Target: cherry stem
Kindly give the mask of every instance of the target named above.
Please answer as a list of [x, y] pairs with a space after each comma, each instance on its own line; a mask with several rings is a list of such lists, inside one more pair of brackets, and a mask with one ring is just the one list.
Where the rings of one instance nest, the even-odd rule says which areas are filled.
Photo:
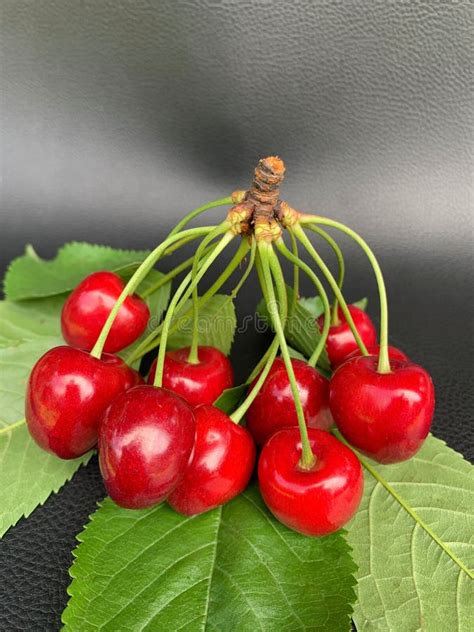
[[256, 382], [241, 405], [229, 416], [231, 420], [238, 424], [244, 416], [259, 393], [268, 375], [276, 357], [279, 347], [279, 342], [277, 337], [275, 337], [271, 345], [263, 368]]
[[207, 203], [199, 207], [192, 211], [182, 218], [178, 224], [173, 228], [169, 235], [169, 238], [180, 231], [193, 219], [208, 210], [214, 208], [221, 206], [233, 204], [233, 200], [231, 196], [221, 198]]
[[[181, 296], [178, 291], [173, 298], [170, 304], [165, 317], [162, 330], [154, 382], [154, 386], [160, 387], [162, 384], [163, 372], [166, 349], [170, 327], [174, 312], [180, 300], [184, 303], [189, 297], [194, 289], [212, 264], [236, 235], [232, 231], [227, 231], [216, 246], [212, 252], [203, 263], [193, 280], [191, 271], [182, 283], [179, 290], [189, 276], [192, 280]], [[225, 221], [220, 227], [224, 227]]]
[[281, 254], [295, 265], [302, 269], [313, 282], [323, 303], [324, 309], [324, 322], [320, 337], [314, 351], [308, 361], [308, 364], [314, 368], [316, 365], [325, 346], [331, 324], [330, 311], [330, 306], [327, 294], [320, 280], [309, 266], [291, 252], [288, 249], [282, 239], [278, 239], [275, 244]]
[[283, 312], [286, 302], [286, 287], [279, 262], [275, 254], [271, 242], [262, 241], [258, 242], [258, 250], [262, 265], [262, 271], [264, 283], [262, 289], [268, 297], [267, 305], [279, 343], [288, 376], [296, 410], [302, 445], [302, 453], [299, 465], [302, 469], [309, 470], [315, 465], [315, 458], [311, 448], [297, 384], [281, 321], [273, 284], [274, 280], [280, 303]]
[[250, 246], [250, 254], [249, 261], [243, 275], [242, 275], [240, 279], [229, 295], [233, 301], [236, 298], [242, 287], [246, 281], [251, 272], [253, 268], [255, 263], [256, 251], [256, 240], [252, 237], [249, 247], [248, 242], [243, 242], [246, 243], [246, 251]]
[[[238, 266], [247, 253], [249, 247], [247, 241], [242, 240], [237, 250], [232, 259], [227, 266], [216, 280], [200, 299], [200, 308], [202, 309], [207, 302], [215, 295], [228, 279]], [[127, 360], [129, 364], [135, 361], [154, 349], [160, 344], [160, 334], [164, 325], [162, 322], [155, 330], [148, 335], [134, 351]], [[170, 328], [170, 333], [174, 332], [188, 317], [192, 311], [192, 307], [188, 308], [184, 313], [180, 313], [184, 306], [185, 301], [180, 301], [175, 311], [177, 315]]]
[[93, 348], [89, 354], [94, 357], [100, 358], [108, 335], [121, 306], [129, 295], [133, 293], [159, 259], [163, 256], [164, 252], [173, 244], [187, 237], [194, 236], [204, 235], [212, 231], [216, 227], [212, 226], [210, 227], [202, 227], [190, 229], [177, 233], [166, 239], [151, 252], [140, 265], [125, 286], [113, 307], [103, 327]]
[[[182, 272], [188, 268], [192, 266], [194, 259], [194, 255], [193, 255], [171, 270], [167, 273], [162, 275], [160, 279], [153, 285], [148, 288], [140, 294], [141, 298], [144, 299], [148, 297], [170, 281], [171, 281]], [[203, 255], [208, 254], [213, 248], [215, 244], [211, 244], [204, 251]]]
[[[293, 268], [293, 295], [290, 310], [290, 315], [293, 314], [298, 302], [299, 296], [299, 272], [300, 268], [298, 264], [294, 263]], [[298, 259], [298, 243], [293, 233], [289, 232], [290, 236], [292, 249], [292, 254]]]
[[391, 371], [388, 350], [388, 305], [386, 289], [382, 272], [379, 264], [372, 250], [364, 239], [349, 227], [339, 222], [324, 217], [304, 215], [300, 222], [304, 224], [308, 222], [308, 218], [312, 218], [310, 222], [329, 226], [339, 230], [349, 236], [359, 245], [366, 255], [373, 269], [375, 276], [378, 288], [380, 303], [380, 339], [378, 369], [378, 373], [390, 373]]
[[[163, 323], [161, 323], [147, 335], [133, 351], [126, 360], [129, 365], [152, 349], [159, 345], [159, 338], [156, 345], [152, 346], [150, 350], [148, 346], [158, 337], [163, 327]], [[180, 316], [180, 320], [191, 313], [192, 307], [186, 311], [185, 315]], [[202, 265], [204, 261], [209, 255], [211, 253], [207, 253], [204, 257], [201, 258], [200, 265]], [[175, 313], [179, 312], [182, 307], [181, 302], [177, 306]], [[213, 251], [216, 245], [213, 243], [211, 252]], [[173, 327], [171, 331], [175, 331]]]
[[245, 383], [247, 385], [251, 383], [259, 374], [262, 370], [266, 363], [272, 351], [274, 342], [277, 341], [278, 343], [278, 338], [276, 335], [268, 348], [250, 374]]
[[292, 229], [295, 232], [296, 236], [304, 246], [310, 255], [321, 270], [337, 299], [361, 353], [365, 356], [369, 355], [366, 347], [360, 336], [343, 295], [339, 288], [335, 279], [323, 260], [317, 252], [299, 224], [295, 224]]
[[[198, 284], [196, 283], [192, 292], [193, 320], [192, 338], [188, 358], [188, 362], [192, 364], [199, 364], [199, 303]], [[196, 252], [192, 268], [192, 281], [194, 282], [196, 278], [202, 256], [206, 248], [212, 240], [228, 230], [228, 222], [224, 222], [205, 237], [200, 244]]]
[[[337, 243], [331, 235], [321, 228], [315, 225], [308, 224], [307, 228], [317, 234], [324, 239], [335, 253], [338, 264], [338, 288], [342, 291], [345, 274], [345, 263], [342, 251]], [[338, 325], [340, 322], [337, 296], [334, 300], [332, 316], [332, 325]]]

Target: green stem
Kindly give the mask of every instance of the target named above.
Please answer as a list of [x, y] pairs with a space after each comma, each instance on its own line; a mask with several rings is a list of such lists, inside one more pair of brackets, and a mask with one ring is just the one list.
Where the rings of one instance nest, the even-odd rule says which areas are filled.
[[[283, 284], [281, 283], [282, 275], [278, 274], [272, 278], [271, 268], [276, 269], [279, 263], [273, 250], [272, 244], [262, 241], [258, 245], [258, 249], [261, 261], [261, 265], [265, 287], [264, 294], [267, 293], [269, 301], [267, 305], [279, 343], [287, 372], [294, 401], [300, 431], [302, 446], [302, 454], [299, 465], [302, 469], [309, 470], [315, 465], [315, 458], [310, 445], [307, 428], [301, 403], [298, 388], [281, 321], [274, 290], [273, 279], [275, 280], [275, 285], [281, 302], [286, 294], [286, 288], [283, 279]], [[271, 263], [272, 259], [277, 261]]]
[[272, 246], [271, 250], [272, 256], [269, 256], [268, 260], [276, 291], [277, 299], [277, 307], [279, 307], [279, 316], [283, 330], [283, 332], [287, 324], [288, 314], [288, 300], [285, 281], [281, 266], [277, 257], [274, 252]]
[[221, 206], [233, 204], [232, 196], [227, 197], [218, 199], [205, 204], [199, 207], [192, 211], [182, 218], [178, 224], [173, 228], [169, 235], [169, 238], [180, 231], [193, 219], [204, 212], [210, 209]]
[[358, 346], [364, 356], [369, 355], [364, 343], [361, 338], [353, 320], [352, 316], [349, 310], [346, 302], [340, 290], [336, 281], [331, 272], [313, 246], [300, 225], [296, 224], [293, 229], [297, 237], [301, 242], [315, 262], [321, 270], [328, 282], [340, 305], [342, 311], [345, 317]]
[[272, 353], [273, 345], [276, 340], [278, 343], [278, 338], [279, 337], [275, 336], [272, 342], [257, 364], [254, 368], [244, 384], [250, 384], [259, 374], [262, 370], [266, 363], [271, 353]]
[[[349, 227], [339, 222], [326, 218], [313, 216], [312, 222], [329, 226], [337, 229], [349, 236], [359, 245], [366, 255], [373, 269], [375, 276], [378, 288], [380, 303], [380, 342], [378, 368], [378, 373], [390, 373], [391, 371], [388, 350], [388, 305], [386, 289], [381, 268], [372, 250], [364, 239]], [[307, 222], [306, 218], [312, 216], [304, 216], [302, 223]]]
[[289, 251], [282, 239], [278, 239], [275, 245], [278, 249], [287, 259], [300, 268], [308, 275], [313, 282], [322, 300], [324, 308], [324, 322], [320, 337], [315, 349], [308, 361], [309, 366], [315, 367], [325, 346], [330, 327], [330, 306], [328, 298], [323, 285], [311, 268], [304, 262]]
[[[238, 266], [248, 251], [248, 241], [242, 240], [236, 252], [228, 265], [216, 280], [200, 299], [200, 309], [215, 295], [228, 279]], [[162, 322], [154, 331], [149, 334], [127, 359], [127, 363], [131, 364], [157, 347], [160, 342], [160, 334], [164, 325]], [[192, 311], [192, 307], [188, 309], [183, 313], [180, 313], [186, 301], [180, 301], [175, 311], [178, 315], [170, 328], [170, 333], [174, 332], [188, 317]]]
[[[337, 243], [329, 233], [318, 226], [309, 224], [307, 228], [314, 232], [324, 239], [329, 245], [335, 254], [338, 264], [338, 288], [342, 291], [345, 274], [345, 263], [342, 251]], [[340, 321], [338, 309], [338, 301], [336, 296], [334, 300], [332, 318], [332, 325], [338, 325]]]
[[263, 297], [267, 306], [269, 302], [269, 295], [267, 289], [262, 265], [261, 256], [257, 256], [256, 261], [256, 266], [257, 274], [262, 291]]
[[[235, 299], [251, 272], [253, 268], [255, 263], [256, 251], [256, 241], [252, 236], [250, 247], [250, 255], [248, 264], [244, 273], [237, 284], [230, 293], [231, 298]], [[247, 246], [246, 249], [248, 249], [248, 242], [246, 242]]]
[[[167, 257], [174, 253], [174, 252], [195, 239], [201, 235], [196, 235], [194, 236], [186, 237], [174, 243], [167, 249], [163, 255], [163, 257]], [[167, 239], [170, 236], [168, 235]]]
[[[198, 284], [196, 283], [192, 292], [193, 320], [192, 319], [193, 325], [191, 343], [188, 358], [188, 362], [194, 364], [199, 364], [199, 354], [198, 350], [199, 340], [199, 303]], [[202, 256], [206, 248], [213, 239], [218, 236], [227, 231], [228, 227], [228, 222], [224, 222], [205, 237], [200, 244], [196, 252], [192, 268], [192, 280], [194, 283], [199, 268]]]
[[[185, 302], [191, 294], [194, 288], [200, 281], [211, 265], [235, 236], [232, 232], [226, 232], [217, 245], [211, 255], [206, 259], [196, 275], [184, 292], [182, 296], [175, 295], [171, 302], [165, 317], [162, 330], [155, 377], [154, 386], [161, 386], [162, 382], [164, 362], [169, 332], [173, 314], [179, 301]], [[192, 272], [188, 274], [192, 277]]]
[[215, 229], [213, 226], [204, 228], [195, 228], [180, 232], [168, 238], [156, 247], [145, 259], [137, 269], [124, 288], [111, 311], [91, 352], [92, 357], [101, 358], [104, 345], [111, 328], [121, 306], [128, 296], [133, 293], [138, 286], [147, 275], [169, 246], [183, 238], [193, 235], [204, 235]]
[[229, 417], [236, 423], [239, 423], [259, 393], [267, 377], [275, 359], [279, 346], [279, 342], [276, 336], [269, 349], [269, 353], [265, 362], [264, 368], [260, 373], [258, 379], [242, 403]]
[[[298, 302], [299, 296], [299, 272], [300, 268], [298, 264], [294, 263], [293, 268], [293, 295], [290, 310], [290, 317], [296, 308]], [[291, 250], [293, 255], [298, 258], [298, 243], [296, 239], [294, 234], [290, 231], [291, 246], [292, 246]]]
[[[151, 286], [141, 293], [141, 298], [145, 299], [170, 281], [171, 281], [182, 272], [188, 268], [192, 266], [194, 259], [194, 255], [193, 255], [171, 270], [167, 273], [162, 275], [162, 277], [155, 284]], [[203, 254], [204, 255], [208, 253], [213, 249], [214, 245], [210, 244], [205, 250]]]

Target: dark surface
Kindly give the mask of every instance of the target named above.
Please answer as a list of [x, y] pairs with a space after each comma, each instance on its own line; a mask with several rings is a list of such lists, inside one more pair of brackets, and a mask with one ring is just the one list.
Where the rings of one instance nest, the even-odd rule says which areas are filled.
[[[4, 0], [1, 4], [2, 139], [1, 266], [22, 251], [25, 242], [33, 242], [41, 256], [51, 256], [62, 242], [81, 239], [127, 247], [153, 246], [184, 211], [247, 185], [257, 157], [275, 152], [285, 158], [288, 170], [283, 196], [301, 210], [321, 210], [361, 231], [379, 255], [389, 289], [392, 340], [433, 373], [438, 401], [434, 432], [467, 457], [473, 459], [472, 302], [471, 72], [470, 11], [469, 2], [218, 2], [111, 2]], [[103, 493], [95, 462], [77, 473], [72, 482], [9, 532], [0, 544], [0, 630], [57, 630], [67, 598], [68, 572], [74, 539]], [[347, 245], [349, 299], [370, 295], [372, 315], [377, 316], [375, 286], [364, 260], [354, 247]], [[246, 332], [236, 341], [234, 359], [240, 377], [247, 373], [265, 342]], [[254, 280], [239, 299], [239, 316], [249, 313], [258, 299]]]

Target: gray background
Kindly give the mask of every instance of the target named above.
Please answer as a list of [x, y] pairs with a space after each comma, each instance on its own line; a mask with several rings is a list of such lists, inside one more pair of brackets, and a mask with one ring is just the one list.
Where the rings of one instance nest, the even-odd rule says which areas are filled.
[[[63, 241], [84, 240], [127, 247], [152, 247], [184, 213], [202, 203], [248, 185], [255, 162], [263, 155], [279, 153], [288, 165], [283, 197], [302, 210], [317, 211], [349, 223], [366, 237], [379, 256], [389, 288], [393, 340], [433, 373], [438, 392], [435, 432], [472, 459], [472, 177], [472, 16], [469, 2], [373, 1], [155, 1], [1, 0], [1, 266], [22, 252], [25, 242], [32, 242], [41, 256], [51, 256]], [[66, 600], [67, 572], [74, 538], [103, 492], [94, 463], [28, 520], [20, 522], [0, 543], [0, 630], [56, 630]], [[377, 318], [376, 293], [368, 265], [356, 248], [343, 240], [351, 266], [347, 287], [350, 300], [369, 294], [372, 315]], [[239, 377], [246, 374], [264, 343], [249, 333], [239, 339], [234, 359]], [[256, 284], [252, 281], [239, 300], [239, 315], [250, 312], [257, 300]], [[221, 217], [216, 210], [206, 222]]]

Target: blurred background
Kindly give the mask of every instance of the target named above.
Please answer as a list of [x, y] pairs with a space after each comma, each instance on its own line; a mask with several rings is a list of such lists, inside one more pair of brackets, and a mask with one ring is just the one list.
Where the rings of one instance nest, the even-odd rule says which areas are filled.
[[[153, 247], [183, 214], [205, 202], [247, 186], [259, 157], [275, 153], [284, 158], [288, 170], [282, 196], [299, 210], [320, 212], [345, 222], [364, 235], [379, 257], [389, 289], [392, 340], [433, 373], [439, 398], [434, 432], [469, 457], [473, 458], [472, 387], [473, 320], [472, 275], [473, 240], [472, 134], [473, 92], [472, 7], [468, 1], [377, 1], [165, 0], [4, 0], [0, 1], [1, 170], [1, 269], [31, 242], [41, 257], [51, 257], [64, 241], [81, 240], [129, 248]], [[23, 617], [35, 629], [54, 629], [65, 600], [70, 550], [77, 532], [103, 492], [93, 465], [7, 536], [4, 560], [10, 581], [6, 604], [25, 602]], [[369, 295], [371, 316], [378, 317], [377, 297], [370, 269], [356, 247], [342, 239], [349, 265], [347, 296], [351, 301]], [[50, 552], [54, 563], [37, 568], [47, 599], [22, 576], [32, 540]], [[264, 342], [248, 333], [236, 346], [235, 360], [239, 377], [247, 374]], [[258, 298], [255, 281], [241, 295], [238, 306], [240, 317], [252, 310]], [[56, 536], [41, 539], [41, 525], [46, 523]], [[205, 222], [217, 220], [222, 212], [212, 211]], [[37, 604], [50, 603], [46, 613]]]

